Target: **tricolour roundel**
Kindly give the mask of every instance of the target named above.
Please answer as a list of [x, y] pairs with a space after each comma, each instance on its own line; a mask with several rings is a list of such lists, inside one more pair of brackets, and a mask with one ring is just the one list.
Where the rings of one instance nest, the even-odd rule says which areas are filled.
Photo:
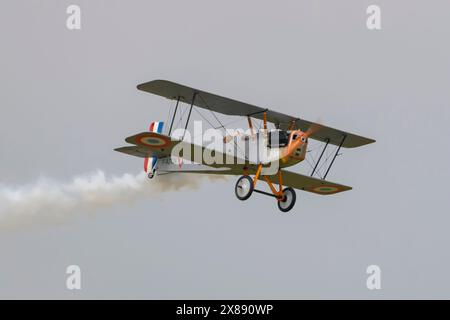
[[[164, 136], [158, 135], [157, 134], [162, 132], [164, 122], [151, 122], [149, 129], [150, 133], [146, 133], [137, 137], [136, 142], [137, 144], [144, 145], [155, 148], [160, 148], [165, 146], [170, 143], [170, 139]], [[149, 178], [153, 177], [157, 161], [157, 157], [150, 157], [144, 159], [144, 170], [150, 174]]]
[[318, 187], [313, 188], [313, 191], [319, 193], [335, 193], [340, 191], [340, 189], [338, 187], [332, 186], [323, 185]]
[[150, 133], [151, 134], [147, 134], [140, 137], [138, 137], [137, 142], [140, 144], [152, 147], [163, 147], [168, 145], [170, 141], [166, 138], [163, 136], [159, 136], [153, 135]]

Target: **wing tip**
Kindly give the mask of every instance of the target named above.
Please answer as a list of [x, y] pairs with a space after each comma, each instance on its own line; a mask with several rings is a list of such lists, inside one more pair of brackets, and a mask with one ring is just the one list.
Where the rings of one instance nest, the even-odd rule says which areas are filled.
[[137, 89], [142, 91], [149, 92], [146, 88], [148, 86], [156, 83], [172, 83], [171, 81], [163, 79], [155, 79], [145, 82], [141, 83], [137, 85], [136, 86]]
[[127, 153], [125, 152], [129, 147], [130, 146], [126, 146], [122, 147], [115, 148], [112, 150], [118, 152], [123, 153]]
[[376, 142], [376, 140], [375, 139], [367, 138], [362, 138], [365, 140], [361, 142], [353, 144], [347, 145], [344, 143], [342, 146], [342, 147], [351, 149], [352, 148], [356, 148], [371, 144]]

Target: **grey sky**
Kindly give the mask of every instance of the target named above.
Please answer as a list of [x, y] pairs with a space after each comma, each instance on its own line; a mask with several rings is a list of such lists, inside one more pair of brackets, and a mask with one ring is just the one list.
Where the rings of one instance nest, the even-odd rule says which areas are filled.
[[[338, 160], [328, 179], [355, 187], [352, 191], [328, 197], [298, 192], [297, 205], [291, 214], [280, 214], [273, 200], [256, 194], [245, 203], [235, 199], [234, 179], [202, 184], [199, 190], [172, 192], [131, 205], [120, 205], [92, 214], [81, 212], [61, 226], [42, 226], [0, 234], [0, 298], [449, 298], [450, 276], [448, 183], [450, 99], [449, 1], [442, 1], [196, 1], [5, 1], [0, 12], [0, 109], [1, 184], [14, 187], [30, 183], [43, 176], [66, 182], [74, 175], [101, 169], [108, 174], [135, 173], [142, 169], [142, 160], [111, 151], [130, 135], [146, 129], [150, 121], [166, 120], [169, 101], [136, 90], [136, 84], [154, 79], [166, 79], [311, 120], [321, 119], [323, 123], [378, 140], [374, 145], [346, 151]], [[72, 293], [65, 288], [65, 267], [77, 263], [82, 269], [83, 290]], [[377, 263], [382, 268], [382, 290], [370, 292], [366, 287], [366, 266]], [[67, 5], [78, 4], [82, 11], [82, 31], [68, 31], [65, 26]], [[375, 2], [382, 10], [382, 31], [369, 31], [366, 27], [366, 7]]]

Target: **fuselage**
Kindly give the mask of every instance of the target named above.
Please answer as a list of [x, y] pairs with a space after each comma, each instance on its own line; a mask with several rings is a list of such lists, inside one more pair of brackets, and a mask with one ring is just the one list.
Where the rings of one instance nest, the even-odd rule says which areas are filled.
[[247, 159], [254, 163], [260, 163], [267, 164], [278, 161], [280, 167], [287, 167], [292, 166], [304, 160], [306, 155], [308, 140], [307, 134], [299, 130], [269, 130], [261, 129], [254, 132], [246, 134], [242, 133], [238, 133], [234, 135], [225, 137], [224, 142], [229, 145], [234, 144], [238, 146], [238, 151], [244, 152]]

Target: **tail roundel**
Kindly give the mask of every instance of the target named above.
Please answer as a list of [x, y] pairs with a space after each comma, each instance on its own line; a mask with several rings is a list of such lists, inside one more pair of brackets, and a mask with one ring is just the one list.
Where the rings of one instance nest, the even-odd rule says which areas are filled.
[[[144, 161], [144, 169], [150, 179], [154, 176], [156, 169], [157, 158], [155, 157], [151, 157], [149, 158], [145, 158]], [[164, 123], [162, 122], [151, 122], [149, 129], [150, 132], [161, 133], [163, 128]]]

